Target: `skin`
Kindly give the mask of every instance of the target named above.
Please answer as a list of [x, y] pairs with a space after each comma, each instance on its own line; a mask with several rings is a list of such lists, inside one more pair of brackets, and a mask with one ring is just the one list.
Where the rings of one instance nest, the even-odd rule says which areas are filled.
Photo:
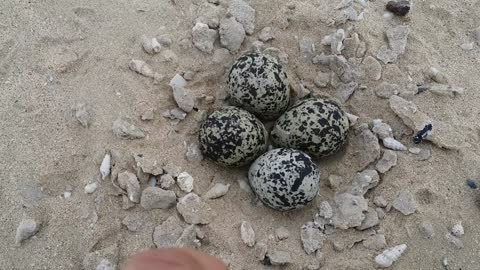
[[124, 270], [227, 270], [226, 266], [217, 259], [209, 255], [192, 249], [182, 248], [168, 248], [164, 249], [159, 249], [143, 251], [135, 255], [128, 260]]

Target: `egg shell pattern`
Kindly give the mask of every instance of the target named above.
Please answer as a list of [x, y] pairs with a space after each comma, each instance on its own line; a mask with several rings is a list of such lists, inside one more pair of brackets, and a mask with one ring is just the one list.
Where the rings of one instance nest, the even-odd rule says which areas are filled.
[[311, 98], [299, 102], [282, 115], [276, 122], [271, 133], [271, 137], [274, 144], [279, 147], [298, 149], [304, 151], [312, 156], [319, 157], [327, 156], [337, 151], [346, 141], [348, 135], [349, 121], [345, 112], [334, 102], [330, 100], [319, 98]]
[[290, 99], [290, 89], [286, 72], [282, 66], [272, 57], [264, 54], [256, 53], [250, 53], [240, 57], [233, 65], [229, 73], [227, 83], [227, 93], [231, 104], [244, 109], [254, 114], [263, 119], [272, 120], [278, 118], [288, 107]]
[[242, 166], [252, 161], [267, 150], [267, 140], [268, 134], [264, 126], [255, 116], [244, 110], [234, 107], [227, 106], [210, 114], [201, 126], [199, 134], [200, 149], [205, 156], [217, 163], [226, 166]]
[[250, 167], [248, 176], [250, 184], [253, 190], [264, 204], [274, 209], [282, 211], [301, 208], [314, 199], [319, 190], [319, 186], [320, 172], [316, 165], [308, 155], [301, 151], [290, 149], [278, 148], [270, 151], [259, 157]]

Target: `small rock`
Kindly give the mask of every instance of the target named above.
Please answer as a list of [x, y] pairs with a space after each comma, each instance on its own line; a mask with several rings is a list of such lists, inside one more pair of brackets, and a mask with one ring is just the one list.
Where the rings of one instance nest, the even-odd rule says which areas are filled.
[[390, 150], [385, 150], [383, 155], [381, 159], [377, 162], [376, 167], [377, 171], [383, 174], [390, 170], [393, 167], [397, 164], [397, 155], [394, 151]]
[[302, 37], [299, 41], [299, 46], [300, 54], [301, 58], [304, 63], [311, 63], [315, 55], [315, 47], [313, 39], [308, 37]]
[[98, 186], [99, 185], [95, 182], [93, 183], [87, 184], [84, 189], [84, 192], [87, 194], [91, 194], [91, 193], [95, 192]]
[[92, 252], [86, 255], [82, 263], [82, 269], [89, 270], [113, 270], [117, 269], [118, 259], [118, 248], [116, 244], [114, 244], [103, 249]]
[[170, 50], [166, 49], [168, 50], [164, 50], [161, 54], [162, 57], [164, 62], [171, 62], [175, 63], [178, 62], [178, 57], [175, 53], [174, 51]]
[[468, 42], [470, 43], [465, 43], [460, 46], [463, 50], [468, 51], [473, 50], [474, 46], [474, 42]]
[[242, 240], [247, 246], [252, 247], [255, 245], [255, 233], [250, 223], [245, 221], [242, 221], [240, 228], [241, 238]]
[[467, 186], [472, 189], [477, 189], [479, 185], [478, 186], [478, 181], [477, 181], [473, 179], [467, 179], [466, 182]]
[[211, 209], [199, 196], [194, 193], [190, 193], [179, 199], [177, 206], [177, 210], [182, 216], [187, 223], [192, 224], [206, 224], [210, 223], [211, 215]]
[[352, 182], [351, 194], [356, 195], [364, 195], [368, 192], [367, 191], [377, 186], [380, 180], [380, 178], [377, 171], [375, 170], [365, 170], [361, 172], [356, 174]]
[[[192, 111], [194, 107], [195, 101], [193, 94], [187, 89], [181, 86], [175, 86], [177, 87], [172, 87], [173, 91], [174, 98], [179, 108], [183, 110], [183, 111], [187, 113]], [[177, 74], [176, 76], [181, 76]]]
[[175, 205], [176, 201], [176, 196], [175, 192], [171, 191], [164, 190], [160, 188], [156, 187], [148, 187], [143, 190], [141, 197], [140, 203], [142, 207], [148, 210], [155, 209], [166, 209], [170, 208]]
[[408, 26], [404, 25], [400, 25], [391, 28], [386, 31], [386, 35], [388, 40], [389, 48], [393, 51], [398, 55], [404, 54], [406, 48], [407, 42], [407, 38], [409, 33], [409, 29]]
[[327, 87], [330, 82], [331, 73], [326, 73], [319, 71], [317, 75], [314, 80], [314, 84], [318, 87], [324, 88]]
[[160, 74], [154, 72], [150, 65], [149, 65], [145, 62], [141, 60], [137, 60], [133, 59], [129, 62], [129, 69], [133, 71], [146, 77], [153, 78], [155, 82], [156, 81], [158, 82], [162, 80], [163, 80], [163, 76]]
[[406, 151], [408, 148], [400, 142], [393, 138], [393, 137], [390, 137], [383, 139], [383, 143], [384, 147], [385, 147], [392, 150], [401, 151]]
[[154, 110], [150, 108], [148, 109], [146, 109], [141, 115], [141, 120], [145, 121], [149, 121], [154, 119]]
[[379, 158], [381, 154], [380, 147], [377, 137], [369, 130], [365, 129], [358, 135], [354, 136], [351, 140], [349, 148], [353, 153], [354, 162], [359, 166], [360, 170], [362, 170], [370, 164]]
[[387, 206], [388, 202], [386, 200], [383, 196], [375, 196], [373, 202], [376, 206], [381, 207], [383, 208]]
[[252, 42], [251, 46], [252, 50], [252, 51], [257, 52], [262, 52], [264, 50], [265, 46], [265, 44], [261, 41], [257, 41], [259, 40]]
[[250, 35], [254, 33], [255, 23], [255, 10], [244, 1], [242, 0], [232, 0], [231, 2], [230, 0], [228, 12], [233, 15], [236, 19], [243, 27], [248, 35]]
[[75, 111], [75, 116], [78, 121], [83, 127], [87, 128], [90, 124], [91, 120], [91, 116], [86, 105], [87, 104], [80, 103], [82, 104], [77, 104], [74, 109]]
[[408, 151], [413, 154], [416, 155], [418, 155], [421, 151], [423, 149], [421, 149], [417, 147], [410, 147]]
[[320, 204], [319, 209], [319, 216], [323, 217], [324, 218], [329, 219], [333, 217], [333, 210], [330, 204], [326, 201], [322, 201]]
[[161, 188], [167, 190], [171, 189], [175, 183], [175, 179], [169, 174], [165, 174], [160, 177], [160, 181], [159, 183]]
[[161, 48], [161, 45], [156, 38], [148, 38], [147, 36], [143, 35], [142, 38], [142, 44], [143, 48], [148, 54], [152, 54], [152, 55], [160, 52]]
[[325, 236], [324, 235], [316, 225], [312, 222], [309, 222], [301, 227], [301, 238], [302, 244], [304, 249], [307, 254], [311, 254], [320, 249], [323, 247], [323, 241], [325, 240]]
[[338, 29], [332, 36], [330, 44], [332, 54], [337, 55], [341, 54], [344, 47], [343, 43], [345, 39], [345, 31], [342, 29]]
[[326, 55], [322, 53], [321, 55], [317, 55], [311, 59], [313, 64], [324, 65], [329, 65], [332, 60], [333, 60], [333, 56], [331, 55]]
[[180, 120], [184, 120], [186, 117], [187, 113], [182, 110], [178, 108], [174, 108], [168, 111], [161, 115], [167, 118], [169, 118], [173, 120], [176, 119]]
[[127, 216], [122, 220], [122, 224], [126, 226], [129, 231], [135, 232], [140, 230], [143, 225], [143, 221], [141, 216], [133, 214], [127, 214]]
[[130, 120], [126, 118], [121, 117], [114, 121], [112, 126], [112, 130], [115, 136], [122, 139], [141, 139], [145, 137], [145, 133], [139, 128], [138, 128], [130, 122]]
[[255, 257], [261, 261], [263, 261], [264, 260], [268, 250], [268, 246], [265, 242], [261, 241], [259, 242], [257, 242], [254, 248], [254, 251]]
[[379, 224], [379, 219], [378, 214], [375, 209], [371, 208], [368, 208], [367, 212], [365, 214], [365, 218], [360, 226], [356, 227], [356, 229], [361, 230], [365, 230], [375, 226]]
[[150, 177], [147, 183], [147, 185], [151, 187], [155, 187], [157, 184], [157, 179], [153, 176], [151, 177]]
[[65, 199], [69, 199], [71, 197], [72, 193], [70, 192], [64, 192], [63, 196]]
[[194, 27], [193, 26], [192, 33], [192, 41], [195, 47], [201, 51], [207, 53], [211, 54], [213, 51], [214, 47], [214, 43], [218, 36], [217, 31], [209, 28], [208, 25], [199, 22], [198, 21]]
[[384, 249], [387, 245], [386, 240], [384, 234], [376, 234], [369, 237], [362, 242], [363, 246], [368, 249], [372, 250], [376, 250], [376, 251]]
[[382, 220], [384, 219], [386, 215], [385, 211], [381, 208], [377, 207], [375, 210], [377, 213], [379, 219]]
[[432, 93], [436, 95], [443, 96], [447, 96], [454, 97], [458, 95], [462, 95], [465, 91], [465, 89], [461, 87], [443, 84], [431, 84], [428, 86], [428, 90]]
[[385, 82], [383, 82], [375, 88], [375, 95], [381, 98], [387, 99], [394, 95], [398, 95], [399, 91], [398, 92], [399, 86], [396, 84], [392, 84]]
[[20, 244], [23, 241], [35, 235], [39, 230], [39, 225], [35, 220], [31, 219], [23, 219], [17, 228], [16, 232], [15, 241], [16, 244]]
[[121, 188], [127, 191], [127, 194], [128, 198], [131, 202], [138, 203], [140, 202], [140, 195], [141, 197], [140, 188], [140, 184], [135, 174], [131, 173], [132, 172], [124, 171], [126, 172], [119, 173], [118, 176], [117, 180], [120, 187]]
[[135, 154], [134, 157], [136, 164], [137, 167], [141, 169], [144, 173], [149, 174], [156, 176], [161, 175], [163, 172], [163, 167], [162, 169], [163, 164], [154, 159], [150, 159], [146, 157], [142, 154]]
[[186, 172], [183, 172], [179, 174], [177, 178], [177, 183], [181, 190], [188, 193], [192, 191], [193, 191], [194, 186], [193, 185], [194, 180], [192, 176]]
[[345, 113], [347, 114], [347, 118], [349, 119], [349, 126], [351, 127], [355, 125], [356, 125], [356, 124], [358, 121], [359, 117], [355, 115], [349, 113]]
[[364, 211], [367, 211], [368, 207], [368, 203], [366, 199], [361, 196], [357, 196], [347, 193], [343, 193], [339, 194], [336, 194], [334, 198], [337, 208], [337, 210], [333, 218], [333, 223], [337, 228], [346, 229], [354, 227], [360, 226], [365, 217]]
[[382, 45], [377, 53], [376, 57], [385, 64], [392, 63], [396, 61], [398, 57], [398, 54], [389, 48], [387, 47], [389, 46], [384, 45], [383, 47]]
[[373, 126], [372, 130], [378, 137], [378, 138], [382, 140], [389, 137], [393, 137], [393, 131], [391, 127], [386, 123], [382, 122], [382, 120], [380, 119], [376, 119], [374, 120], [373, 121]]
[[196, 237], [197, 233], [196, 232], [196, 226], [194, 225], [188, 225], [183, 231], [180, 237], [179, 237], [175, 243], [175, 247], [180, 248], [195, 248], [200, 246], [201, 245], [199, 241]]
[[180, 225], [180, 220], [175, 216], [171, 216], [159, 226], [155, 227], [153, 235], [153, 241], [157, 248], [162, 248], [175, 247], [175, 244], [182, 234], [184, 229]]
[[339, 83], [339, 84], [336, 88], [336, 96], [342, 103], [346, 103], [348, 100], [353, 94], [358, 87], [358, 83], [356, 82], [351, 82], [347, 83]]
[[464, 229], [461, 223], [461, 222], [454, 225], [453, 226], [451, 230], [451, 234], [456, 237], [460, 237], [464, 235]]
[[220, 25], [219, 34], [220, 32], [220, 39], [221, 45], [229, 50], [229, 51], [234, 52], [239, 50], [245, 38], [245, 31], [243, 27], [233, 16], [229, 18], [225, 18], [221, 20]]
[[214, 199], [219, 198], [223, 196], [228, 192], [230, 185], [230, 184], [225, 185], [225, 184], [220, 183], [216, 183], [212, 188], [205, 193], [203, 197], [206, 199]]
[[442, 260], [442, 264], [447, 270], [448, 268], [447, 269], [448, 266], [448, 258], [446, 257], [445, 256]]
[[266, 255], [268, 258], [270, 262], [273, 266], [280, 265], [284, 265], [292, 263], [293, 261], [289, 252], [284, 250], [276, 249], [272, 250], [274, 251], [269, 251]]
[[464, 248], [464, 244], [462, 240], [454, 236], [449, 233], [448, 232], [445, 236], [446, 240], [453, 245], [458, 249], [462, 249]]
[[122, 208], [123, 210], [127, 210], [132, 208], [135, 207], [136, 204], [134, 202], [130, 201], [130, 200], [127, 195], [122, 195]]
[[188, 70], [186, 71], [182, 74], [182, 76], [186, 81], [191, 81], [193, 80], [195, 76], [195, 72], [191, 70]]
[[371, 56], [367, 56], [362, 63], [366, 78], [367, 79], [376, 81], [380, 79], [382, 74], [382, 67], [380, 63], [373, 57]]
[[279, 240], [283, 240], [289, 238], [290, 234], [287, 228], [286, 228], [282, 226], [282, 227], [277, 228], [275, 231], [276, 238]]
[[334, 175], [330, 175], [328, 178], [328, 183], [330, 187], [334, 189], [338, 189], [342, 186], [345, 181], [345, 180], [342, 176]]
[[272, 28], [270, 27], [266, 27], [262, 29], [259, 34], [259, 39], [264, 42], [267, 42], [273, 39], [274, 39], [273, 32]]
[[198, 162], [203, 160], [203, 156], [199, 146], [199, 144], [194, 142], [194, 143], [189, 144], [187, 148], [186, 157], [187, 161], [194, 162]]
[[269, 47], [264, 50], [263, 53], [269, 55], [273, 57], [277, 60], [279, 64], [286, 65], [288, 64], [288, 54], [287, 54], [284, 52], [283, 52], [277, 48], [273, 47]]
[[157, 38], [158, 42], [163, 46], [170, 47], [172, 43], [172, 39], [167, 35], [163, 34], [165, 35], [162, 35], [158, 37]]
[[399, 211], [404, 215], [408, 215], [412, 214], [416, 211], [417, 207], [417, 205], [416, 201], [414, 197], [410, 192], [406, 191], [401, 191], [397, 196], [393, 202], [392, 206]]
[[431, 67], [428, 71], [427, 73], [428, 77], [434, 81], [441, 84], [448, 84], [448, 80], [446, 76], [441, 72], [437, 69], [433, 67]]
[[406, 0], [400, 0], [398, 1], [389, 1], [386, 6], [386, 9], [394, 14], [398, 16], [405, 16], [409, 13], [410, 9], [410, 1]]
[[231, 56], [229, 50], [228, 50], [224, 48], [219, 48], [214, 51], [212, 59], [212, 62], [216, 64], [224, 64], [228, 62], [228, 60]]

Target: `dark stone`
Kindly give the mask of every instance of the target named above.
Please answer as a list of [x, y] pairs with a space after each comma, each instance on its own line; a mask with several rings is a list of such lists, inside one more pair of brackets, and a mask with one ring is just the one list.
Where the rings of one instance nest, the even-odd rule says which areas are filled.
[[468, 187], [470, 187], [472, 189], [477, 189], [478, 187], [478, 182], [475, 180], [471, 179], [467, 179], [466, 183]]
[[386, 6], [386, 9], [394, 14], [398, 16], [405, 16], [409, 13], [410, 9], [410, 2], [407, 0], [401, 0], [399, 1], [389, 1]]

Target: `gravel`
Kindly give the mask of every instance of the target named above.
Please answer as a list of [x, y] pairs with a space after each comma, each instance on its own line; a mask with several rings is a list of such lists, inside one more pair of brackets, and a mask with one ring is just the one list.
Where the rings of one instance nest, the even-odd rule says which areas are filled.
[[325, 236], [324, 235], [316, 225], [312, 222], [309, 222], [301, 227], [301, 238], [302, 244], [304, 249], [307, 254], [311, 254], [320, 249], [323, 247], [323, 241], [325, 240]]
[[141, 197], [140, 203], [142, 207], [148, 210], [155, 209], [166, 209], [170, 208], [174, 206], [176, 202], [176, 196], [175, 192], [166, 190], [156, 187], [148, 187], [143, 190]]
[[142, 130], [131, 123], [131, 120], [123, 117], [119, 117], [118, 119], [113, 122], [112, 129], [114, 135], [121, 139], [141, 139], [145, 137], [145, 134]]
[[220, 42], [223, 47], [227, 48], [230, 52], [235, 52], [239, 50], [245, 38], [245, 31], [242, 25], [233, 17], [228, 17], [230, 18], [225, 18], [220, 21], [220, 27], [219, 31], [220, 37]]
[[177, 210], [186, 222], [190, 224], [209, 224], [212, 217], [212, 210], [196, 193], [190, 193], [179, 199], [177, 206]]
[[195, 26], [193, 27], [192, 32], [192, 41], [195, 47], [201, 51], [209, 54], [213, 53], [214, 47], [214, 43], [218, 36], [218, 34], [216, 30], [210, 29], [208, 25], [203, 23], [197, 22]]
[[413, 195], [408, 191], [401, 191], [397, 196], [393, 202], [392, 206], [403, 214], [405, 215], [409, 215], [414, 213], [415, 212], [417, 208], [417, 204], [415, 199]]

